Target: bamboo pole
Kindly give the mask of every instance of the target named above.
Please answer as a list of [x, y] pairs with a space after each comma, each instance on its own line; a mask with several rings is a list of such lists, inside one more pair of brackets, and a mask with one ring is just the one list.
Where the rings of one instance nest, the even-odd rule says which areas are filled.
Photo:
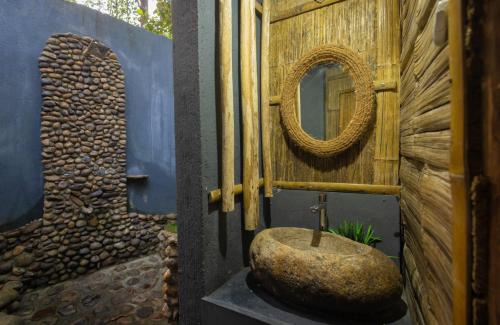
[[[217, 189], [210, 191], [208, 194], [208, 201], [210, 204], [215, 203], [220, 201], [222, 197], [221, 190], [222, 189]], [[234, 190], [233, 196], [234, 194], [234, 196], [242, 194], [243, 190], [243, 188], [242, 184], [236, 184], [233, 188]], [[261, 179], [259, 179], [259, 188], [263, 186], [264, 185], [264, 181], [261, 177]]]
[[[329, 191], [355, 193], [377, 194], [400, 195], [400, 186], [382, 185], [358, 184], [339, 183], [317, 182], [298, 182], [274, 181], [273, 185], [277, 188], [295, 190], [325, 191]], [[208, 201], [212, 204], [220, 201], [222, 197], [221, 193], [221, 189], [216, 189], [208, 192]], [[243, 191], [243, 184], [236, 184], [234, 187], [234, 195], [240, 195]], [[262, 178], [259, 181], [259, 187], [263, 187], [265, 182]]]
[[254, 137], [252, 143], [253, 164], [252, 175], [252, 185], [251, 187], [252, 191], [251, 198], [254, 212], [249, 219], [246, 230], [254, 230], [257, 228], [259, 221], [259, 169], [260, 171], [259, 165], [260, 161], [259, 156], [260, 133], [259, 126], [259, 101], [257, 57], [257, 41], [255, 5], [256, 1], [249, 1], [253, 4], [251, 19], [251, 54], [252, 92], [253, 101], [252, 114], [253, 133]]
[[245, 229], [250, 231], [255, 229], [257, 225], [259, 212], [258, 195], [258, 149], [258, 138], [258, 107], [256, 71], [256, 50], [255, 15], [255, 1], [241, 1], [240, 6], [241, 13], [240, 16], [241, 23], [240, 32], [240, 51], [241, 83], [243, 135], [243, 182], [242, 186], [243, 194], [244, 218]]
[[232, 17], [231, 0], [219, 0], [219, 42], [220, 64], [220, 80], [222, 127], [222, 207], [222, 212], [229, 212], [234, 210], [234, 148], [234, 118], [233, 95], [232, 48]]
[[298, 182], [278, 181], [274, 181], [273, 183], [275, 187], [283, 189], [303, 190], [316, 191], [330, 191], [341, 192], [362, 193], [379, 194], [400, 195], [400, 186], [390, 185], [382, 185], [360, 184], [339, 183], [317, 182]]
[[463, 44], [464, 40], [463, 29], [463, 13], [462, 0], [449, 0], [449, 28], [450, 70], [452, 82], [451, 91], [451, 141], [449, 170], [452, 196], [453, 230], [452, 239], [453, 277], [453, 323], [457, 325], [468, 324], [470, 320], [471, 311], [470, 264], [470, 238], [471, 230], [470, 219], [468, 215], [468, 203], [465, 155], [465, 136], [464, 101], [465, 101]]
[[264, 187], [264, 195], [269, 198], [273, 196], [272, 187], [272, 173], [270, 145], [270, 115], [269, 84], [269, 63], [270, 13], [270, 0], [263, 0], [262, 9], [261, 47], [261, 121], [263, 165]]

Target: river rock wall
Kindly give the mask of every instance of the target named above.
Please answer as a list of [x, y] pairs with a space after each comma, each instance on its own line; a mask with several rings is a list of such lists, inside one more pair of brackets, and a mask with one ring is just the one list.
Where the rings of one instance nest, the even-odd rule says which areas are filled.
[[163, 284], [162, 288], [165, 305], [164, 303], [163, 311], [168, 320], [168, 324], [174, 325], [178, 324], [179, 318], [179, 308], [178, 285], [179, 285], [178, 278], [178, 239], [177, 234], [171, 233], [163, 229], [158, 236], [160, 240], [160, 256], [165, 260], [166, 269], [163, 275]]
[[116, 55], [108, 48], [97, 40], [72, 34], [55, 34], [48, 39], [39, 59], [42, 88], [43, 105], [41, 115], [41, 134], [44, 187], [44, 210], [43, 217], [17, 229], [0, 234], [0, 308], [12, 306], [17, 298], [15, 294], [30, 288], [57, 283], [130, 258], [156, 252], [159, 241], [157, 236], [170, 216], [164, 215], [144, 215], [127, 212], [126, 137], [125, 100], [125, 78]]
[[58, 225], [62, 224], [72, 229], [88, 225], [101, 229], [109, 218], [118, 221], [127, 216], [126, 141], [125, 96], [125, 78], [115, 54], [102, 44], [95, 40], [70, 34], [58, 34], [49, 38], [39, 60], [42, 85], [43, 105], [41, 123], [42, 160], [44, 171], [44, 219], [49, 232]]

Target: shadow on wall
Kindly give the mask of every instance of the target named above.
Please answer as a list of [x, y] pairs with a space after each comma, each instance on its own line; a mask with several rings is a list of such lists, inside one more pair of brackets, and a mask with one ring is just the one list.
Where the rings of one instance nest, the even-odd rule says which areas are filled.
[[12, 219], [8, 219], [10, 218], [3, 219], [0, 225], [0, 233], [8, 230], [17, 228], [22, 226], [37, 218], [41, 218], [43, 213], [43, 195], [36, 203], [36, 204], [28, 208], [26, 211], [19, 215], [14, 214]]
[[139, 161], [139, 164], [129, 167], [128, 171], [129, 175], [137, 175], [144, 174], [143, 171], [147, 171], [147, 179], [133, 180], [129, 180], [127, 185], [128, 191], [128, 201], [129, 211], [145, 213], [162, 213], [176, 211], [176, 193], [175, 174], [169, 173], [162, 165], [144, 161]]

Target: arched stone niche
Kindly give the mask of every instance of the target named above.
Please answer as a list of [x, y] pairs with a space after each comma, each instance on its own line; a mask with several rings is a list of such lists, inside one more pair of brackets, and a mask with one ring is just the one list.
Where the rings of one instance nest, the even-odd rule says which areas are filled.
[[49, 38], [39, 60], [42, 85], [43, 103], [41, 117], [42, 158], [44, 173], [44, 220], [57, 228], [63, 226], [72, 229], [87, 226], [105, 229], [109, 222], [127, 217], [126, 157], [125, 78], [115, 53], [103, 44], [90, 38], [69, 34], [56, 34]]

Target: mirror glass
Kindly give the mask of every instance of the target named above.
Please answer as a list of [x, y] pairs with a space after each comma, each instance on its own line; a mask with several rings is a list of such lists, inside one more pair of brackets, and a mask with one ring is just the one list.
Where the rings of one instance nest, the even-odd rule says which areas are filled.
[[321, 140], [329, 140], [338, 136], [348, 124], [352, 117], [355, 109], [355, 99], [354, 84], [351, 75], [346, 66], [338, 63], [328, 63], [319, 65], [310, 70], [302, 79], [297, 94], [297, 113], [302, 129], [314, 138]]

